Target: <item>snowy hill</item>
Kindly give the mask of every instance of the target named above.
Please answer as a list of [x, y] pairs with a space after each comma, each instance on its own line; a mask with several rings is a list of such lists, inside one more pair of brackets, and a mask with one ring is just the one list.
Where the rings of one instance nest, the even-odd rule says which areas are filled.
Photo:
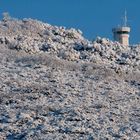
[[4, 18], [0, 23], [0, 139], [12, 140], [16, 139], [21, 140], [33, 140], [38, 139], [42, 140], [61, 139], [85, 139], [89, 140], [100, 139], [106, 139], [110, 140], [115, 139], [122, 139], [126, 140], [133, 139], [140, 140], [140, 110], [139, 106], [140, 102], [140, 53], [139, 46], [133, 47], [125, 47], [117, 42], [114, 42], [104, 38], [97, 37], [97, 39], [93, 41], [89, 41], [82, 36], [82, 32], [73, 28], [69, 29], [62, 27], [53, 26], [36, 20], [28, 19], [21, 20], [10, 18]]

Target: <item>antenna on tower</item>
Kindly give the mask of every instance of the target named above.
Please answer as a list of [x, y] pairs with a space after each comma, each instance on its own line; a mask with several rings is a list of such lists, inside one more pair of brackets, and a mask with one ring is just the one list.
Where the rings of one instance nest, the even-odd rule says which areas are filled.
[[125, 14], [123, 19], [124, 21], [124, 26], [127, 27], [128, 18], [127, 17], [127, 11], [125, 9]]

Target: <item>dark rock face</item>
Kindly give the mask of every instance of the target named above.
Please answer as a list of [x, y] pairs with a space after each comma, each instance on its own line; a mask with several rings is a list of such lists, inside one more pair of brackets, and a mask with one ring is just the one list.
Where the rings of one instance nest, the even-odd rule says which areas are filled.
[[0, 139], [14, 140], [15, 139], [23, 140], [46, 139], [85, 139], [89, 140], [100, 139], [133, 139], [140, 140], [140, 86], [139, 55], [139, 47], [133, 48], [126, 48], [115, 42], [104, 39], [98, 38], [93, 42], [86, 40], [82, 35], [81, 31], [73, 29], [66, 29], [63, 27], [58, 27], [54, 26], [30, 19], [17, 20], [15, 19], [9, 19], [0, 22]]

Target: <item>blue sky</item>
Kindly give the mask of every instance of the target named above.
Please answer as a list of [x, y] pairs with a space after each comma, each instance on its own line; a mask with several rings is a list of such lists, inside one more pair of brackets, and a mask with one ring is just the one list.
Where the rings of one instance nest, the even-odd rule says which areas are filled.
[[96, 36], [99, 36], [108, 38], [112, 39], [112, 28], [114, 27], [122, 24], [122, 17], [124, 14], [125, 9], [127, 10], [129, 22], [128, 23], [131, 27], [132, 28], [130, 41], [132, 44], [140, 42], [140, 0], [0, 0], [0, 13], [7, 12], [9, 12], [11, 16], [18, 18], [29, 18], [37, 19], [42, 21], [47, 22], [53, 25], [64, 26], [69, 28], [72, 27], [77, 28], [82, 30], [85, 37], [91, 40], [92, 39], [96, 38]]

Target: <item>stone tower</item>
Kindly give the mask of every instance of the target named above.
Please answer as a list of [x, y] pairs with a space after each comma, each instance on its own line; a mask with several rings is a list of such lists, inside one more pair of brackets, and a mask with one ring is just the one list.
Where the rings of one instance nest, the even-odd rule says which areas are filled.
[[115, 28], [113, 28], [113, 31], [112, 29], [114, 36], [114, 40], [119, 42], [120, 43], [125, 46], [129, 46], [129, 39], [130, 27], [127, 26], [127, 14], [125, 10], [124, 24], [123, 26]]

